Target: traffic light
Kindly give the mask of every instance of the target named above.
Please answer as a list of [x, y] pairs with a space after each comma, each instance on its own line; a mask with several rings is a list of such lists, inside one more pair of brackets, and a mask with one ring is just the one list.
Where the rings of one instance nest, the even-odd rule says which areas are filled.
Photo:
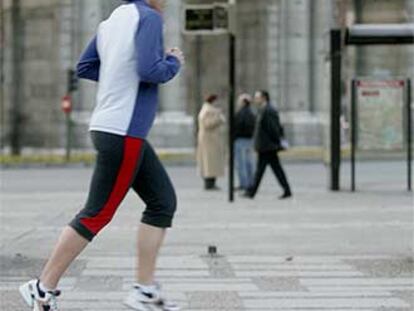
[[78, 90], [79, 84], [78, 82], [79, 80], [74, 69], [69, 69], [67, 73], [67, 89], [68, 93], [74, 92], [74, 91]]

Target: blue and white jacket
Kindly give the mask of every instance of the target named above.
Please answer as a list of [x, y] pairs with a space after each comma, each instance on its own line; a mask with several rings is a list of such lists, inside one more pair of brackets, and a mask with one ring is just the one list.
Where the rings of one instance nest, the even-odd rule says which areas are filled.
[[158, 84], [167, 82], [176, 76], [180, 68], [180, 62], [176, 57], [165, 54], [163, 42], [163, 22], [161, 14], [149, 6], [145, 0], [132, 0], [116, 9], [109, 18], [100, 24], [96, 36], [90, 43], [82, 55], [77, 67], [77, 73], [78, 77], [99, 82], [97, 96], [97, 103], [90, 122], [90, 130], [106, 132], [130, 137], [146, 138], [155, 118], [158, 102]]

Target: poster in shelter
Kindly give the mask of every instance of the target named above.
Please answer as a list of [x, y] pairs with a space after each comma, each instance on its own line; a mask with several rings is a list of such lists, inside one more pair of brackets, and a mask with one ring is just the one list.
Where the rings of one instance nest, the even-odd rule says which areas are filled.
[[358, 80], [356, 84], [357, 90], [357, 122], [358, 126], [357, 131], [357, 147], [361, 150], [395, 150], [402, 149], [404, 145], [404, 100], [405, 80]]

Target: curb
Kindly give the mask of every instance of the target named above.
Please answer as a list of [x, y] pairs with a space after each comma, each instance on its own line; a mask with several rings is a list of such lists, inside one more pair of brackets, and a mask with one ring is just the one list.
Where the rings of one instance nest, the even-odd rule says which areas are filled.
[[[95, 154], [90, 151], [85, 153], [77, 153], [72, 155], [69, 161], [66, 160], [64, 155], [54, 154], [50, 155], [44, 154], [29, 154], [21, 156], [0, 155], [0, 168], [31, 168], [54, 167], [87, 167], [92, 166], [95, 162]], [[280, 152], [280, 158], [286, 162], [317, 162], [329, 164], [329, 151], [318, 147], [294, 147], [286, 151]], [[195, 151], [191, 150], [179, 151], [181, 150], [156, 150], [161, 161], [167, 165], [184, 166], [191, 166], [196, 165], [196, 160]], [[357, 161], [394, 160], [403, 160], [407, 159], [405, 151], [371, 151], [369, 152], [357, 152]], [[350, 150], [346, 147], [342, 149], [342, 157], [343, 161], [350, 161]]]

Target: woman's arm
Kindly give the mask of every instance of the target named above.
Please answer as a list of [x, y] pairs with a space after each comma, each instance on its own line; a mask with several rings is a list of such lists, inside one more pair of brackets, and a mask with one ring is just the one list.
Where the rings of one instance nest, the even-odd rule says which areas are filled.
[[100, 61], [99, 55], [97, 49], [97, 37], [95, 36], [89, 44], [86, 49], [83, 53], [77, 65], [77, 75], [79, 78], [86, 79], [94, 81], [99, 81]]
[[142, 18], [136, 36], [136, 42], [138, 57], [138, 66], [137, 70], [141, 81], [157, 84], [161, 83], [165, 83], [172, 79], [179, 71], [181, 65], [179, 60], [174, 56], [169, 54], [165, 55], [164, 53], [163, 38], [163, 26], [162, 17], [156, 13], [152, 13]]

